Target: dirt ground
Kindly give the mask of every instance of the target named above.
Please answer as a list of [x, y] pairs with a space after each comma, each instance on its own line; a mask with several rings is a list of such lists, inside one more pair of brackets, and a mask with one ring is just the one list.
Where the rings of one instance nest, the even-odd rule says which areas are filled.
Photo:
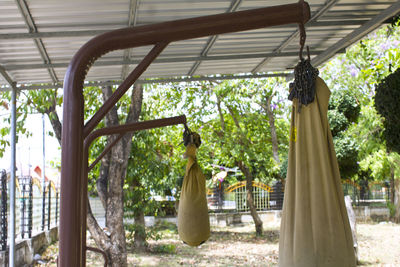
[[[158, 228], [159, 240], [149, 240], [149, 251], [138, 253], [129, 253], [128, 258], [129, 266], [277, 266], [278, 258], [279, 225], [266, 225], [264, 236], [255, 238], [253, 225], [244, 225], [232, 227], [213, 227], [210, 239], [200, 247], [194, 248], [188, 246], [179, 241], [175, 225], [164, 225]], [[394, 267], [400, 266], [400, 225], [387, 222], [379, 223], [358, 223], [357, 228], [357, 236], [359, 247], [359, 266], [379, 266]], [[56, 266], [55, 261], [57, 250], [57, 244], [53, 244], [41, 256], [46, 262], [34, 266]], [[103, 262], [102, 258], [92, 252], [88, 252], [87, 266], [102, 266]]]

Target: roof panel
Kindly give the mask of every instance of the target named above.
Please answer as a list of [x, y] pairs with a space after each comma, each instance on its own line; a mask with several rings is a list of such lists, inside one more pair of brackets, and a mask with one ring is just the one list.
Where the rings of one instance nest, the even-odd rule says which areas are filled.
[[[205, 0], [201, 1], [189, 0], [140, 0], [135, 10], [130, 10], [130, 0], [74, 0], [70, 1], [26, 0], [29, 14], [22, 14], [15, 0], [1, 0], [0, 5], [0, 64], [17, 84], [30, 83], [53, 83], [48, 71], [54, 71], [56, 77], [62, 79], [70, 60], [82, 45], [99, 33], [132, 25], [140, 25], [173, 20], [228, 12], [232, 10], [244, 10], [298, 2], [294, 0]], [[296, 65], [299, 39], [297, 25], [284, 25], [262, 29], [221, 35], [216, 38], [208, 37], [171, 43], [143, 75], [143, 77], [170, 77], [186, 75], [231, 74], [235, 73], [275, 71], [285, 71]], [[307, 35], [307, 43], [316, 62], [322, 62], [375, 28], [386, 19], [400, 11], [399, 1], [391, 0], [309, 0], [312, 20], [306, 25]], [[122, 51], [114, 51], [99, 58], [86, 76], [88, 81], [120, 80], [126, 71], [131, 70], [152, 48], [148, 46]], [[34, 25], [27, 25], [23, 16], [28, 18], [31, 14]], [[7, 82], [1, 77], [0, 86]]]
[[7, 0], [4, 0], [0, 1], [0, 34], [3, 33], [9, 33], [10, 31], [19, 33], [21, 32], [25, 33], [28, 32], [22, 17], [19, 11], [17, 6], [15, 5], [15, 1]]

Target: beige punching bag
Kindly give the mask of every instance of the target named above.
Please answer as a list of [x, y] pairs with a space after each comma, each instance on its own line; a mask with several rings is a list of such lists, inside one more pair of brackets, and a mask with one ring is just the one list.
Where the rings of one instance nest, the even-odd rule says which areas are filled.
[[340, 174], [327, 115], [330, 91], [324, 81], [320, 77], [315, 77], [315, 92], [312, 96], [312, 102], [303, 105], [300, 97], [293, 99], [293, 103], [287, 176], [285, 188], [283, 209], [281, 219], [279, 247], [279, 267], [356, 267], [356, 260], [353, 245], [352, 234], [343, 195]]
[[210, 227], [207, 203], [205, 183], [205, 178], [197, 162], [196, 155], [197, 148], [200, 144], [200, 137], [195, 133], [190, 133], [190, 141], [185, 141], [186, 149], [185, 155], [188, 160], [185, 175], [182, 186], [178, 214], [178, 232], [182, 241], [191, 246], [197, 246], [205, 242], [210, 237]]

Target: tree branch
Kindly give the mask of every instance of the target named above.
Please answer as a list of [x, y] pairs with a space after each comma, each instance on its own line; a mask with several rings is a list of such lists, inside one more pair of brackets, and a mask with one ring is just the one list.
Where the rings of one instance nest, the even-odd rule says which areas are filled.
[[99, 177], [96, 182], [96, 188], [98, 192], [99, 196], [100, 199], [104, 209], [106, 210], [107, 208], [107, 199], [108, 193], [107, 195], [108, 182], [110, 159], [111, 156], [109, 152], [103, 158], [101, 161], [100, 169], [99, 173]]
[[233, 110], [232, 109], [229, 105], [226, 105], [231, 116], [236, 126], [240, 131], [243, 135], [243, 132], [238, 120], [235, 115]]
[[56, 137], [60, 145], [61, 145], [62, 129], [62, 125], [60, 121], [59, 117], [55, 109], [55, 105], [54, 108], [54, 109], [50, 111], [46, 112], [50, 121], [51, 124]]
[[268, 118], [270, 127], [272, 143], [273, 157], [275, 161], [279, 164], [280, 164], [280, 162], [278, 150], [278, 140], [276, 131], [274, 114], [272, 109], [271, 108], [272, 94], [270, 97], [266, 96], [265, 102], [267, 103], [264, 105]]
[[[108, 186], [109, 168], [109, 164], [111, 156], [109, 152], [101, 161], [100, 172], [99, 177], [96, 182], [96, 188], [98, 192], [101, 202], [107, 213]], [[113, 106], [111, 110], [105, 115], [105, 124], [107, 127], [112, 126], [119, 125], [118, 115], [116, 106]], [[104, 103], [112, 94], [112, 86], [106, 86], [101, 88], [103, 101]], [[107, 139], [107, 144], [112, 142], [116, 137], [114, 136], [108, 136]]]
[[217, 103], [217, 107], [220, 118], [221, 126], [221, 128], [223, 132], [224, 135], [225, 131], [225, 123], [221, 107], [221, 103], [220, 98], [216, 93]]
[[[117, 108], [115, 104], [111, 109], [105, 116], [105, 122], [106, 126], [112, 126], [119, 125], [119, 122]], [[113, 94], [112, 90], [112, 86], [105, 86], [101, 88], [102, 92], [102, 94], [103, 102], [107, 102], [105, 101]]]

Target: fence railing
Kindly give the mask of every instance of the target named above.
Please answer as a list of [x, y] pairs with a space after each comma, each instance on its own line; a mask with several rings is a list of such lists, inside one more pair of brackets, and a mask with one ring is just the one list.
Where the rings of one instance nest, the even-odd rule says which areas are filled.
[[[59, 192], [53, 182], [46, 183], [43, 193], [42, 183], [31, 176], [23, 176], [17, 178], [16, 198], [15, 207], [15, 226], [16, 240], [21, 239], [30, 238], [35, 234], [43, 231], [44, 230], [48, 230], [54, 226], [58, 225], [59, 209]], [[0, 236], [0, 250], [6, 250], [8, 241], [11, 237], [8, 232], [9, 199], [7, 184], [8, 177], [4, 169], [1, 173], [0, 192], [0, 227], [1, 231]], [[45, 204], [43, 207], [43, 200]]]
[[[217, 212], [225, 212], [230, 211], [235, 212], [244, 212], [249, 211], [249, 206], [247, 200], [247, 192], [246, 183], [243, 181], [230, 186], [225, 189], [220, 185], [214, 187], [208, 190], [208, 202], [209, 210]], [[349, 195], [352, 199], [353, 205], [360, 206], [368, 205], [385, 206], [390, 194], [390, 188], [384, 182], [370, 182], [361, 185], [345, 179], [342, 184], [344, 195]], [[252, 187], [252, 191], [254, 203], [258, 211], [269, 210], [280, 210], [283, 204], [284, 190], [282, 183], [276, 182], [270, 186], [261, 183], [253, 182]]]
[[[218, 212], [227, 211], [231, 211], [244, 212], [249, 211], [249, 207], [247, 199], [247, 191], [246, 182], [242, 181], [232, 185], [225, 189], [220, 186], [220, 185], [208, 191], [208, 205], [210, 210]], [[283, 193], [283, 185], [278, 181], [271, 186], [258, 182], [252, 182], [252, 192], [254, 205], [258, 211], [273, 210], [279, 210], [282, 208], [284, 191]]]
[[385, 205], [386, 201], [390, 198], [390, 189], [389, 185], [388, 185], [383, 182], [372, 182], [356, 183], [350, 180], [342, 181], [342, 186], [344, 195], [349, 195], [352, 200], [354, 205], [358, 206], [375, 205]]

